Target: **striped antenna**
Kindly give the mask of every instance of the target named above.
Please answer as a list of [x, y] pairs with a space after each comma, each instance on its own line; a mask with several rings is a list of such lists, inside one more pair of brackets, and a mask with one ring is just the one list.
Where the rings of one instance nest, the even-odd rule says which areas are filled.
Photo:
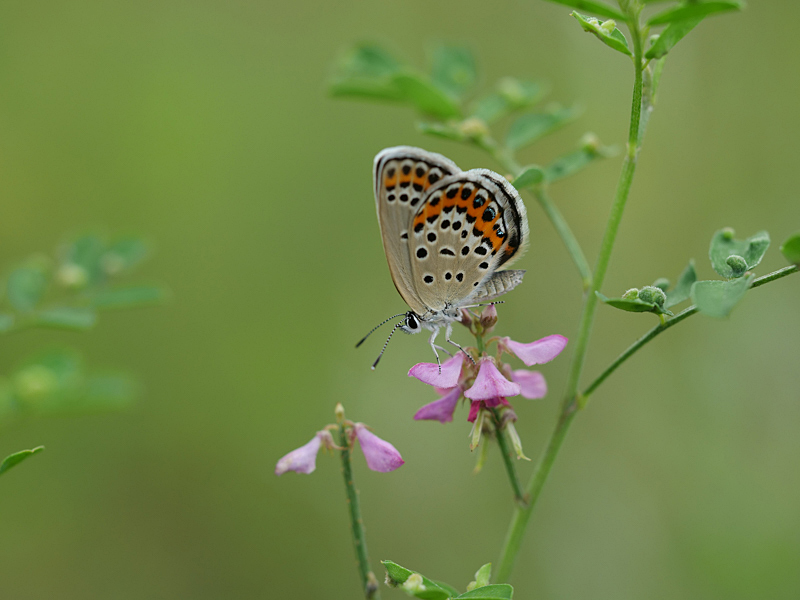
[[393, 319], [399, 316], [403, 316], [407, 313], [401, 313], [396, 315], [395, 315], [388, 318], [375, 327], [357, 343], [355, 347], [357, 348], [375, 331], [383, 325]]

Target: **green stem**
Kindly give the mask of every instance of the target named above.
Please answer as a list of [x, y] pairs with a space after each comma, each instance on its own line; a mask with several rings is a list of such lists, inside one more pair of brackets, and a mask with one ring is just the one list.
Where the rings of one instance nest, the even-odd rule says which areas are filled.
[[[694, 305], [687, 308], [669, 320], [653, 328], [628, 348], [607, 368], [587, 387], [582, 395], [585, 400], [620, 366], [633, 355], [662, 332], [679, 323], [698, 312], [698, 308]], [[751, 289], [800, 271], [797, 266], [792, 265], [756, 279], [751, 286]]]
[[367, 550], [365, 530], [361, 514], [358, 493], [353, 480], [350, 456], [350, 444], [344, 422], [339, 425], [339, 432], [341, 452], [342, 469], [346, 490], [354, 544], [364, 593], [367, 600], [380, 600], [380, 593], [377, 580], [371, 569]]
[[578, 335], [560, 416], [546, 448], [530, 480], [527, 489], [530, 503], [525, 507], [516, 507], [501, 555], [497, 572], [497, 581], [507, 581], [511, 574], [525, 529], [560, 448], [577, 411], [583, 406], [582, 398], [578, 396], [577, 390], [584, 363], [598, 299], [595, 293], [600, 289], [604, 280], [617, 234], [630, 191], [636, 167], [641, 140], [639, 125], [642, 111], [643, 72], [642, 39], [638, 23], [638, 14], [631, 14], [629, 21], [634, 48], [634, 61], [635, 75], [627, 149], [614, 200], [592, 279], [592, 283], [586, 296]]
[[550, 198], [547, 192], [543, 186], [538, 186], [533, 190], [536, 199], [556, 230], [571, 257], [581, 276], [584, 290], [587, 290], [591, 286], [592, 278], [591, 270], [583, 252], [578, 242], [563, 216]]
[[527, 502], [523, 493], [521, 483], [516, 472], [513, 451], [508, 442], [505, 431], [502, 427], [501, 416], [499, 412], [496, 408], [492, 408], [491, 411], [497, 440], [508, 476], [512, 489], [515, 501], [521, 506], [526, 506]]

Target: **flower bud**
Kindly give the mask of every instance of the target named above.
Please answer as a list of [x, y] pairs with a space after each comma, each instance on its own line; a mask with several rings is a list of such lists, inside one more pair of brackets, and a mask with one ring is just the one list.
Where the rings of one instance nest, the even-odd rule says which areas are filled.
[[653, 286], [658, 288], [662, 290], [662, 291], [666, 293], [670, 287], [671, 283], [667, 278], [658, 278], [653, 284]]
[[89, 276], [85, 268], [79, 265], [72, 263], [66, 263], [60, 266], [56, 274], [56, 277], [59, 283], [68, 288], [83, 288], [88, 282]]
[[340, 403], [337, 403], [335, 409], [335, 416], [337, 423], [341, 424], [344, 420], [345, 416], [344, 406]]
[[488, 332], [496, 324], [498, 317], [496, 308], [495, 304], [491, 304], [485, 308], [481, 314], [480, 321], [481, 326], [484, 330]]
[[422, 576], [418, 573], [412, 573], [406, 580], [402, 585], [403, 589], [411, 594], [415, 595], [426, 591]]
[[513, 424], [509, 422], [506, 427], [509, 433], [515, 453], [516, 453], [517, 459], [521, 459], [525, 460], [530, 461], [531, 459], [524, 455], [522, 447], [521, 440]]
[[598, 136], [592, 132], [588, 132], [580, 139], [579, 144], [580, 148], [586, 152], [592, 154], [596, 154], [601, 146], [601, 142]]
[[623, 300], [624, 299], [631, 300], [636, 300], [639, 296], [639, 290], [636, 288], [632, 288], [628, 290], [622, 295]]
[[747, 268], [747, 264], [744, 258], [738, 255], [730, 255], [726, 260], [726, 264], [731, 268], [734, 277], [740, 277], [746, 272]]
[[612, 18], [603, 22], [599, 27], [600, 30], [607, 35], [611, 35], [616, 27], [616, 23]]
[[467, 328], [471, 328], [473, 323], [473, 318], [467, 309], [462, 309], [460, 314], [460, 318], [459, 322]]
[[735, 232], [733, 228], [724, 228], [722, 231], [722, 236], [724, 240], [729, 241], [733, 240], [734, 238]]
[[521, 104], [525, 101], [526, 95], [519, 81], [513, 78], [506, 77], [501, 80], [498, 85], [498, 90], [501, 96], [512, 105], [516, 106]]
[[487, 124], [481, 119], [476, 117], [472, 117], [466, 119], [460, 123], [459, 128], [462, 134], [469, 138], [476, 139], [482, 138], [489, 134], [489, 130]]
[[666, 300], [666, 295], [660, 288], [653, 286], [646, 286], [639, 290], [638, 297], [642, 301], [654, 304], [658, 306], [663, 306]]

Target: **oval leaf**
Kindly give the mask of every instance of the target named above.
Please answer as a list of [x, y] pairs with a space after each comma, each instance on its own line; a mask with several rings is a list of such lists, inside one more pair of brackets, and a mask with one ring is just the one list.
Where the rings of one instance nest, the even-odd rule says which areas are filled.
[[513, 596], [513, 587], [508, 584], [494, 584], [477, 588], [455, 597], [458, 599], [486, 600], [510, 600]]
[[647, 24], [651, 26], [676, 22], [691, 19], [702, 18], [712, 14], [736, 10], [741, 10], [744, 6], [743, 2], [732, 0], [722, 1], [696, 2], [683, 3], [675, 7], [659, 13], [648, 19]]
[[545, 178], [545, 173], [541, 168], [535, 165], [529, 165], [523, 169], [522, 173], [511, 183], [517, 189], [522, 189], [542, 183]]
[[0, 465], [0, 475], [1, 475], [10, 469], [31, 456], [44, 450], [44, 446], [39, 446], [35, 448], [20, 451], [10, 455], [4, 459]]
[[629, 48], [627, 40], [622, 32], [616, 28], [616, 23], [612, 20], [604, 23], [593, 17], [588, 17], [573, 10], [571, 14], [581, 25], [584, 31], [592, 33], [606, 45], [626, 55], [631, 56], [632, 54]]
[[392, 78], [392, 82], [403, 95], [405, 101], [409, 103], [422, 113], [436, 116], [443, 119], [460, 117], [460, 110], [457, 104], [444, 92], [426, 80], [421, 75], [408, 71], [395, 74]]
[[717, 318], [727, 317], [733, 309], [742, 299], [751, 285], [755, 276], [751, 275], [728, 281], [698, 281], [692, 287], [691, 296], [694, 303], [702, 313]]
[[468, 48], [453, 46], [441, 46], [433, 52], [432, 82], [447, 93], [456, 98], [462, 97], [475, 83], [477, 79], [477, 70], [473, 54]]
[[607, 17], [624, 21], [628, 18], [624, 14], [615, 8], [604, 3], [594, 0], [548, 0], [548, 1]]
[[35, 325], [45, 327], [49, 327], [78, 330], [85, 330], [94, 326], [97, 320], [97, 315], [92, 309], [88, 308], [66, 307], [56, 307], [37, 312], [35, 316]]
[[[422, 578], [425, 591], [414, 592], [414, 596], [423, 600], [445, 600], [459, 593], [452, 586], [435, 582], [418, 573]], [[405, 568], [391, 561], [382, 561], [387, 573], [387, 583], [394, 586], [401, 585], [415, 572]]]
[[545, 176], [547, 181], [551, 183], [559, 180], [576, 173], [590, 165], [595, 160], [612, 156], [616, 154], [616, 148], [602, 146], [599, 143], [595, 144], [585, 144], [580, 149], [559, 158], [545, 168]]
[[709, 257], [715, 271], [723, 277], [730, 278], [737, 276], [733, 269], [726, 262], [729, 257], [733, 255], [741, 256], [744, 260], [748, 270], [758, 265], [769, 247], [770, 239], [769, 234], [765, 231], [758, 232], [745, 240], [736, 240], [732, 229], [727, 228], [717, 231], [712, 238], [709, 250]]
[[7, 283], [7, 296], [10, 303], [16, 310], [23, 312], [31, 311], [38, 304], [46, 289], [48, 281], [45, 273], [43, 269], [33, 266], [19, 267], [10, 273]]
[[615, 308], [629, 312], [651, 312], [655, 314], [664, 314], [669, 316], [673, 316], [672, 312], [661, 307], [655, 304], [638, 299], [616, 298], [608, 298], [599, 292], [595, 292], [598, 298], [604, 303]]
[[490, 123], [514, 111], [530, 107], [537, 103], [545, 93], [546, 88], [542, 83], [520, 80], [508, 77], [500, 80], [496, 85], [496, 91], [478, 101], [472, 110], [472, 116], [479, 118], [485, 122]]
[[800, 231], [791, 236], [781, 245], [780, 250], [788, 261], [795, 264], [800, 265]]
[[670, 308], [690, 298], [692, 285], [697, 281], [694, 260], [691, 260], [688, 265], [681, 274], [676, 284], [675, 288], [667, 293], [667, 298], [665, 302], [665, 308]]
[[540, 138], [571, 121], [577, 117], [580, 111], [575, 107], [557, 107], [547, 113], [531, 113], [520, 116], [511, 126], [506, 137], [506, 146], [514, 151], [531, 144]]
[[649, 50], [644, 54], [647, 59], [660, 58], [667, 54], [672, 48], [696, 26], [702, 21], [703, 17], [683, 20], [672, 23], [658, 36], [655, 42]]

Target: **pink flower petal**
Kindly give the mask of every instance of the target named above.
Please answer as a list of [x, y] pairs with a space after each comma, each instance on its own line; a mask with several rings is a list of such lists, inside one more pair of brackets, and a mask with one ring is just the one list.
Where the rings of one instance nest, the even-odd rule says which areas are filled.
[[356, 423], [355, 428], [356, 435], [366, 459], [367, 465], [371, 470], [379, 472], [389, 472], [398, 468], [404, 464], [404, 461], [399, 453], [392, 444], [383, 440], [371, 432], [362, 423]]
[[421, 407], [414, 416], [414, 420], [436, 420], [442, 423], [452, 422], [454, 412], [461, 394], [461, 390], [458, 386], [450, 390], [440, 399]]
[[464, 392], [464, 396], [472, 400], [491, 400], [497, 398], [511, 396], [515, 396], [520, 394], [520, 386], [506, 379], [499, 371], [492, 360], [485, 358], [481, 360], [478, 374], [472, 387]]
[[427, 384], [440, 388], [452, 388], [457, 386], [461, 371], [463, 360], [463, 354], [460, 352], [446, 361], [441, 366], [441, 374], [439, 371], [439, 365], [435, 363], [420, 363], [414, 366], [409, 370], [408, 375], [414, 377]]
[[474, 423], [477, 417], [482, 404], [484, 404], [480, 401], [472, 401], [470, 405], [470, 411], [468, 417], [468, 422]]
[[568, 339], [561, 335], [556, 334], [545, 337], [533, 342], [525, 344], [514, 341], [507, 337], [503, 338], [501, 342], [528, 366], [547, 363], [552, 360], [561, 353], [568, 343]]
[[544, 377], [539, 371], [530, 371], [522, 369], [512, 372], [512, 380], [520, 385], [521, 394], [524, 398], [533, 399], [539, 399], [545, 397], [547, 393], [547, 385]]
[[312, 440], [303, 446], [294, 450], [283, 457], [278, 462], [275, 469], [275, 475], [281, 475], [288, 471], [294, 471], [299, 473], [310, 474], [315, 470], [315, 462], [321, 443], [321, 438], [319, 432]]

